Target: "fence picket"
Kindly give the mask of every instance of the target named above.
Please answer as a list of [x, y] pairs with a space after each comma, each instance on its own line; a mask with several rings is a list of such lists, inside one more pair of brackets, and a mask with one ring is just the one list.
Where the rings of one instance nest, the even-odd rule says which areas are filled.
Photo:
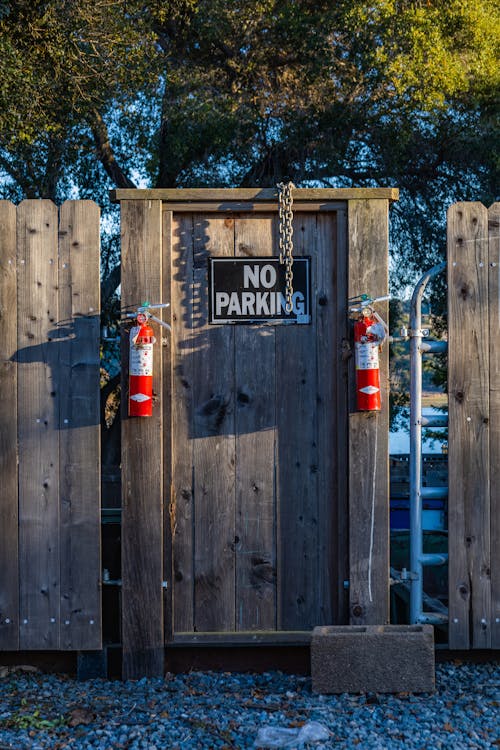
[[18, 370], [19, 509], [20, 648], [25, 649], [59, 649], [60, 592], [59, 519], [59, 460], [58, 397], [53, 385], [58, 363], [57, 345], [54, 339], [54, 328], [59, 320], [58, 305], [58, 251], [57, 238], [58, 224], [57, 207], [50, 201], [25, 200], [19, 205], [17, 211], [18, 272], [18, 348], [16, 356]]
[[489, 322], [490, 340], [489, 355], [490, 359], [489, 384], [490, 412], [489, 416], [490, 436], [490, 493], [491, 515], [491, 611], [492, 626], [491, 647], [500, 650], [500, 480], [500, 360], [500, 348], [498, 344], [500, 325], [500, 203], [496, 202], [490, 207], [488, 213], [489, 235]]
[[488, 216], [486, 208], [481, 203], [458, 203], [450, 208], [448, 214], [448, 239], [449, 399], [449, 598], [449, 644], [451, 649], [487, 648], [491, 646], [490, 524], [489, 461], [489, 347], [488, 324]]
[[66, 201], [60, 209], [59, 308], [58, 370], [60, 415], [58, 428], [61, 432], [59, 460], [60, 466], [61, 622], [61, 649], [97, 649], [101, 648], [100, 617], [101, 602], [100, 587], [100, 461], [99, 360], [100, 302], [99, 257], [99, 207], [91, 201]]
[[17, 347], [17, 301], [16, 278], [16, 207], [8, 201], [0, 201], [0, 401], [4, 407], [0, 410], [0, 473], [2, 484], [2, 500], [0, 504], [0, 528], [2, 535], [0, 546], [0, 650], [16, 650], [19, 646], [18, 529], [17, 438], [17, 366], [13, 360]]

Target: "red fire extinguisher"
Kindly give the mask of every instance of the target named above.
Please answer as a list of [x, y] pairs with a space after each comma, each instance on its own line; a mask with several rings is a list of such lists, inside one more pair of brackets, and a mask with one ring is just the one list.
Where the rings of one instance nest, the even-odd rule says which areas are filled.
[[375, 300], [369, 299], [366, 295], [362, 295], [360, 307], [351, 307], [352, 311], [361, 313], [354, 325], [357, 410], [362, 411], [381, 411], [381, 396], [379, 358], [379, 352], [387, 333], [387, 326], [378, 314], [373, 311], [370, 304], [388, 297], [379, 298]]
[[134, 313], [126, 313], [126, 317], [136, 319], [137, 324], [130, 330], [129, 367], [129, 407], [128, 412], [130, 417], [152, 417], [153, 393], [153, 346], [156, 341], [153, 330], [148, 321], [152, 320], [171, 331], [171, 326], [151, 313], [150, 310], [169, 307], [169, 303], [151, 305], [147, 301]]
[[152, 416], [153, 386], [153, 346], [156, 341], [152, 327], [148, 323], [148, 315], [142, 312], [137, 314], [137, 325], [132, 328], [130, 332], [129, 371], [129, 416], [136, 416], [147, 417]]

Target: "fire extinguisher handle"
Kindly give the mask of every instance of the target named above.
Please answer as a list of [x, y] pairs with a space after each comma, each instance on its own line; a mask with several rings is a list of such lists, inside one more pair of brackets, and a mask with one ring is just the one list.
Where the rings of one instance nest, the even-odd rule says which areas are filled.
[[145, 312], [150, 309], [156, 309], [165, 308], [170, 306], [170, 303], [149, 304], [149, 302], [144, 302], [143, 305], [138, 308], [139, 311]]
[[156, 322], [162, 326], [166, 328], [171, 331], [172, 329], [170, 325], [164, 321], [153, 315], [149, 315], [150, 319], [154, 320]]

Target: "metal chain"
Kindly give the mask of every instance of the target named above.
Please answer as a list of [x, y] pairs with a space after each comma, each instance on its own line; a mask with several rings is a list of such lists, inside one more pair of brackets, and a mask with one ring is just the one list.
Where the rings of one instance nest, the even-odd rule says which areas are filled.
[[279, 214], [279, 241], [280, 263], [285, 265], [286, 288], [285, 293], [286, 304], [285, 308], [288, 315], [293, 311], [293, 199], [292, 191], [296, 186], [291, 182], [278, 184]]

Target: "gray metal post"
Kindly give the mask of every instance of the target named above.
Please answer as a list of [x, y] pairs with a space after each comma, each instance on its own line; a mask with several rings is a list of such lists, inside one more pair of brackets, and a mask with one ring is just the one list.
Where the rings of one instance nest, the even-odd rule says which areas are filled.
[[410, 317], [410, 475], [410, 567], [412, 575], [412, 581], [410, 589], [410, 623], [433, 622], [439, 619], [435, 613], [424, 615], [423, 610], [423, 566], [427, 564], [441, 564], [446, 561], [446, 556], [423, 555], [422, 511], [422, 352], [430, 351], [432, 347], [422, 341], [423, 337], [421, 315], [421, 304], [423, 295], [428, 282], [445, 268], [446, 264], [442, 263], [433, 267], [421, 277], [412, 295]]

